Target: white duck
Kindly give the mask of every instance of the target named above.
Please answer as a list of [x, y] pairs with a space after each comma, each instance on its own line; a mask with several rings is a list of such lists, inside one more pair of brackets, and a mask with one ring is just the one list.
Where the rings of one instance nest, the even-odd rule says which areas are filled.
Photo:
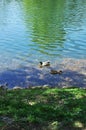
[[40, 63], [39, 66], [41, 68], [45, 66], [50, 66], [50, 61], [47, 61], [43, 62], [38, 62]]

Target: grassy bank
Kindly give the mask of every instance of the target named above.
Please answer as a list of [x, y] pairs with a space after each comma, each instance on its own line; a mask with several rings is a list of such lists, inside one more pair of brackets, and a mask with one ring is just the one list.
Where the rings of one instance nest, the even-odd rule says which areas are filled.
[[0, 130], [85, 130], [86, 128], [86, 89], [72, 88], [69, 89], [65, 88], [61, 89], [55, 88], [29, 88], [31, 89], [15, 90], [9, 90], [6, 92], [2, 90], [1, 92], [0, 90]]

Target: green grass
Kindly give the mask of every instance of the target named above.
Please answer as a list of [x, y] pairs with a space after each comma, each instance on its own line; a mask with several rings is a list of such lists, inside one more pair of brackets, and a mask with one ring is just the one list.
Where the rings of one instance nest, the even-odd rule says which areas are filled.
[[[56, 88], [45, 88], [39, 87], [41, 88], [34, 88], [19, 90], [9, 90], [6, 92], [0, 90], [0, 118], [0, 130], [85, 130], [86, 128], [86, 89], [72, 88], [69, 89], [65, 88], [60, 89]], [[6, 120], [2, 118], [7, 118]]]

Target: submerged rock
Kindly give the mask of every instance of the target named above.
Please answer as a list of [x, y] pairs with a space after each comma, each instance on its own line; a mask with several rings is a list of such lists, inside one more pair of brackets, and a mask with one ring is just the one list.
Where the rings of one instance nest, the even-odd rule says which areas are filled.
[[1, 84], [0, 87], [1, 90], [7, 90], [8, 88], [8, 84], [6, 82], [5, 84]]
[[13, 90], [16, 90], [23, 89], [23, 88], [19, 86], [15, 86], [14, 88], [13, 86]]

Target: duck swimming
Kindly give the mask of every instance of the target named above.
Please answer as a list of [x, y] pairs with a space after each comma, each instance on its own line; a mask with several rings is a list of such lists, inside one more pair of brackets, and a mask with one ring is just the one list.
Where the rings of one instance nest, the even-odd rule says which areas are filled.
[[53, 74], [62, 74], [63, 71], [62, 70], [56, 71], [58, 70], [51, 70], [50, 73]]
[[48, 61], [44, 61], [46, 62], [38, 62], [40, 63], [39, 66], [41, 68], [45, 66], [50, 66], [50, 62]]

